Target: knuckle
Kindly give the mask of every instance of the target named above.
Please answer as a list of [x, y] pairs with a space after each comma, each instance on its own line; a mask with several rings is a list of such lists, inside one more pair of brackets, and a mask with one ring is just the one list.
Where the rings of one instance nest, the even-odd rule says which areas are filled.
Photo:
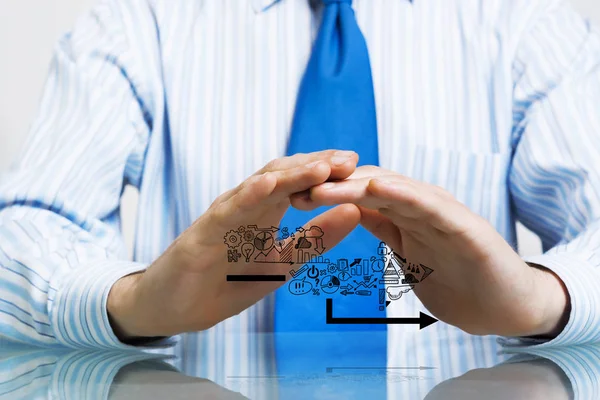
[[269, 182], [273, 180], [275, 180], [275, 184], [280, 178], [280, 176], [285, 172], [265, 172], [265, 173], [261, 175], [256, 177], [251, 183], [251, 184], [255, 184], [260, 182], [261, 181], [265, 181]]
[[220, 204], [212, 209], [210, 217], [211, 217], [211, 219], [217, 223], [220, 223], [226, 220], [230, 214], [228, 209], [230, 208], [223, 203]]
[[215, 207], [224, 202], [228, 198], [232, 195], [232, 191], [228, 191], [224, 193], [223, 193], [216, 198], [215, 199], [211, 204], [211, 207]]
[[441, 186], [437, 185], [433, 185], [431, 186], [434, 192], [440, 196], [447, 199], [454, 198], [454, 197], [448, 190]]
[[240, 184], [239, 189], [237, 192], [238, 194], [243, 192], [246, 189], [259, 182], [263, 179], [271, 174], [268, 170], [257, 175], [254, 175], [250, 177]]
[[282, 159], [278, 158], [279, 159], [273, 159], [267, 163], [264, 169], [266, 171], [272, 171], [276, 170], [280, 167], [282, 163]]
[[458, 201], [454, 195], [450, 192], [446, 190], [444, 190], [438, 194], [439, 198], [443, 201], [447, 202], [451, 202], [453, 203], [458, 202]]
[[405, 199], [403, 200], [407, 203], [406, 204], [412, 207], [416, 207], [420, 208], [426, 205], [425, 201], [415, 193], [409, 193], [405, 195]]
[[173, 244], [174, 251], [178, 256], [178, 260], [185, 262], [187, 260], [195, 260], [203, 254], [202, 245], [205, 241], [205, 239], [201, 232], [196, 228], [193, 227], [185, 231]]

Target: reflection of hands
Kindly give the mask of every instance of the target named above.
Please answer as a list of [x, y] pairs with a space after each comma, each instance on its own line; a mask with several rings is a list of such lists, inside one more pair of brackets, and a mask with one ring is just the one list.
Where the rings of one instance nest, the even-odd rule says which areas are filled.
[[362, 211], [361, 224], [403, 256], [414, 262], [422, 263], [436, 271], [426, 280], [415, 287], [414, 292], [428, 309], [438, 318], [473, 334], [493, 334], [509, 336], [550, 335], [558, 333], [563, 328], [568, 296], [559, 279], [548, 271], [528, 266], [486, 220], [472, 212], [442, 188], [415, 181], [393, 172], [376, 167], [359, 167], [348, 179], [325, 183], [313, 188], [309, 199], [294, 195], [291, 202], [296, 208], [309, 209], [324, 205], [355, 203]]
[[567, 400], [571, 398], [571, 386], [569, 381], [562, 370], [551, 361], [543, 359], [526, 362], [500, 364], [492, 368], [472, 370], [459, 377], [442, 382], [431, 390], [425, 398], [427, 400], [478, 400], [484, 398], [488, 400]]
[[[219, 196], [207, 211], [176, 239], [172, 245], [143, 273], [126, 277], [118, 281], [109, 293], [107, 308], [117, 334], [123, 339], [139, 337], [169, 336], [184, 332], [204, 330], [246, 309], [277, 288], [282, 283], [274, 282], [226, 282], [227, 274], [287, 274], [289, 264], [228, 263], [226, 248], [222, 239], [228, 231], [245, 225], [278, 226], [290, 203], [290, 196], [331, 179], [344, 179], [354, 171], [358, 160], [356, 153], [346, 152], [324, 151], [310, 154], [299, 154], [273, 161], [234, 189]], [[360, 212], [356, 206], [347, 204], [330, 210], [316, 217], [308, 224], [318, 225], [328, 232], [326, 247], [331, 248], [341, 240], [359, 224]]]
[[187, 376], [169, 368], [162, 368], [155, 362], [140, 362], [123, 367], [115, 378], [111, 387], [109, 400], [132, 399], [169, 399], [173, 400], [180, 399], [193, 399], [238, 400], [247, 399], [247, 397], [224, 388], [209, 380]]
[[210, 381], [186, 376], [162, 360], [163, 355], [138, 352], [84, 351], [66, 351], [62, 349], [43, 349], [3, 348], [0, 342], [0, 399], [28, 399], [33, 397], [55, 399], [62, 398], [77, 399], [155, 399], [204, 398], [222, 400], [239, 400], [247, 398], [223, 388]]

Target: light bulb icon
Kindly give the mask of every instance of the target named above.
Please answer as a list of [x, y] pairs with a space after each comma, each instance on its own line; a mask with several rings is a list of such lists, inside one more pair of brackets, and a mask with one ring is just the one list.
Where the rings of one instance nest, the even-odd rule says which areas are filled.
[[246, 259], [246, 263], [250, 261], [250, 258], [253, 253], [255, 249], [253, 244], [251, 243], [244, 243], [241, 248], [242, 252]]

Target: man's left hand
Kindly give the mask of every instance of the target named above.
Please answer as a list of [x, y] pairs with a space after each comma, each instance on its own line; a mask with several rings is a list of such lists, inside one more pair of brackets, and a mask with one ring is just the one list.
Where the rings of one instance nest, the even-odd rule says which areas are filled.
[[527, 264], [485, 219], [471, 211], [442, 188], [413, 180], [394, 172], [371, 166], [359, 167], [348, 179], [319, 185], [306, 192], [293, 195], [292, 204], [297, 208], [306, 210], [326, 205], [354, 203], [362, 210], [361, 224], [395, 251], [414, 263], [421, 263], [433, 269], [434, 273], [413, 290], [427, 309], [439, 319], [473, 334], [493, 334], [507, 336], [556, 336], [564, 327], [569, 301], [567, 292], [561, 280], [547, 269]]

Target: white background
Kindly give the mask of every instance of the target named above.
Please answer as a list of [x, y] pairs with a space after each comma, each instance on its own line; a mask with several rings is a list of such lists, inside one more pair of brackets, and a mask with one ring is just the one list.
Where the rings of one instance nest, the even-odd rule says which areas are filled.
[[[28, 130], [37, 106], [42, 86], [44, 82], [52, 52], [52, 48], [59, 36], [71, 27], [77, 15], [89, 7], [93, 0], [0, 0], [0, 172], [4, 170], [12, 160], [16, 152], [20, 147]], [[133, 222], [135, 215], [136, 194], [132, 191], [128, 191], [125, 196], [122, 212], [124, 233], [130, 249], [133, 237]], [[541, 251], [538, 238], [520, 226], [519, 232], [520, 248], [522, 254], [535, 254]], [[600, 24], [600, 0], [572, 0], [576, 7], [585, 15]]]

